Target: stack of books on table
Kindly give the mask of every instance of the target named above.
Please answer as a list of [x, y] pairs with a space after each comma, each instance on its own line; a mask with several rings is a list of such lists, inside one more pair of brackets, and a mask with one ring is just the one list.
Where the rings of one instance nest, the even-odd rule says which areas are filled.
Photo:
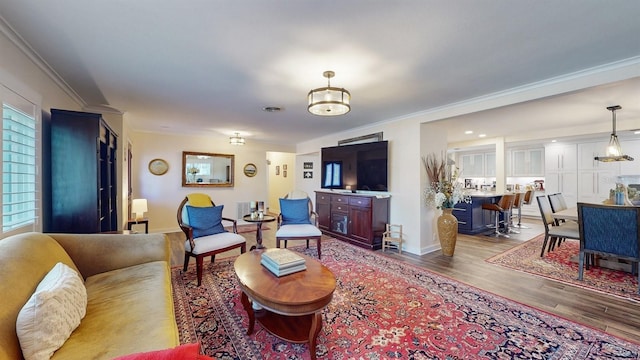
[[279, 277], [301, 271], [306, 270], [306, 266], [304, 258], [292, 251], [285, 249], [271, 249], [261, 254], [261, 264], [264, 266], [275, 275]]

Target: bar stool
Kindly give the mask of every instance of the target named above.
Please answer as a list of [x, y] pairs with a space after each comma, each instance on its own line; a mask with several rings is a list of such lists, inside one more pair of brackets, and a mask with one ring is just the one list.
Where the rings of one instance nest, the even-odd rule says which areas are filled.
[[517, 227], [520, 227], [513, 224], [513, 220], [514, 214], [513, 216], [514, 209], [518, 209], [518, 213], [520, 214], [520, 212], [523, 200], [523, 193], [518, 192], [513, 195], [514, 199], [508, 211], [508, 227], [506, 228], [506, 232], [509, 233], [519, 234], [520, 232], [514, 229]]
[[[509, 230], [508, 222], [509, 223], [508, 217], [507, 217], [515, 199], [515, 195], [511, 194], [504, 194], [497, 203], [487, 203], [482, 205], [482, 209], [495, 212], [495, 217], [494, 232], [490, 234], [487, 234], [487, 236], [500, 237], [500, 236], [509, 238], [508, 232]], [[505, 226], [505, 232], [499, 232], [500, 223], [499, 219], [500, 217], [500, 213], [503, 213], [503, 222]]]
[[[521, 224], [521, 215], [522, 205], [528, 205], [532, 203], [533, 197], [533, 190], [527, 190], [523, 195], [519, 194], [522, 201], [520, 203], [518, 207], [517, 205], [518, 213], [518, 223], [513, 226], [519, 228], [523, 229], [527, 229], [530, 228], [526, 226]], [[515, 204], [516, 202], [517, 204], [518, 200], [516, 197]]]

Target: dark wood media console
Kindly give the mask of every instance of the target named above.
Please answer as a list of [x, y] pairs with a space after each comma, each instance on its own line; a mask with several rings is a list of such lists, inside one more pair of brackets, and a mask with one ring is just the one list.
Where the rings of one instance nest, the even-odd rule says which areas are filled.
[[376, 250], [381, 248], [382, 235], [385, 230], [385, 226], [389, 221], [389, 196], [379, 197], [375, 195], [343, 193], [316, 191], [316, 211], [318, 215], [318, 225], [321, 231], [325, 234], [361, 247]]

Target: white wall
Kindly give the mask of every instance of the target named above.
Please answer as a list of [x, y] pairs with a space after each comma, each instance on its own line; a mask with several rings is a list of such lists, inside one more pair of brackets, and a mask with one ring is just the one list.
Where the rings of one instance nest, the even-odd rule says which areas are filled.
[[[315, 205], [315, 192], [320, 186], [321, 173], [320, 152], [309, 153], [311, 154], [298, 154], [295, 159], [296, 163], [295, 180], [295, 188], [307, 192], [307, 193]], [[304, 163], [311, 163], [311, 168], [304, 169]], [[305, 171], [311, 174], [311, 178], [305, 178], [304, 175]]]
[[[77, 102], [57, 85], [48, 74], [39, 67], [12, 41], [7, 36], [5, 32], [12, 33], [9, 29], [5, 28], [4, 24], [0, 21], [0, 85], [14, 93], [18, 94], [30, 101], [36, 103], [36, 118], [41, 123], [43, 132], [48, 130], [49, 115], [42, 116], [42, 112], [50, 114], [50, 108], [62, 108], [72, 110], [80, 110], [80, 104]], [[39, 219], [43, 219], [45, 208], [48, 203], [43, 197], [43, 190], [47, 195], [51, 185], [43, 182], [39, 187], [38, 210]], [[48, 175], [43, 167], [42, 158], [49, 153], [48, 143], [43, 142], [38, 146], [41, 146], [41, 151], [37, 160], [41, 177]], [[31, 231], [42, 231], [42, 220], [27, 230]], [[7, 236], [13, 233], [6, 233], [1, 236]], [[42, 138], [42, 133], [38, 135]]]
[[[267, 193], [269, 211], [276, 214], [280, 213], [279, 199], [291, 191], [295, 188], [295, 174], [296, 170], [295, 153], [270, 152], [266, 154], [269, 161], [268, 170], [268, 195]], [[279, 174], [276, 174], [276, 167], [279, 167]], [[286, 170], [287, 177], [284, 176]], [[284, 170], [285, 164], [287, 169]]]
[[371, 192], [371, 194], [390, 194], [390, 223], [404, 224], [404, 248], [411, 253], [421, 253], [421, 197], [420, 174], [421, 170], [420, 155], [420, 124], [412, 118], [408, 120], [401, 120], [391, 123], [382, 123], [332, 135], [298, 144], [297, 149], [298, 157], [296, 161], [299, 167], [306, 161], [313, 161], [313, 179], [309, 180], [297, 178], [296, 186], [308, 192], [315, 201], [314, 191], [320, 190], [320, 157], [319, 152], [322, 147], [336, 146], [340, 140], [366, 135], [383, 131], [383, 139], [389, 141], [389, 177], [388, 192], [384, 193]]
[[[130, 136], [133, 146], [132, 173], [133, 198], [147, 198], [149, 211], [145, 214], [149, 221], [150, 232], [162, 232], [179, 231], [176, 215], [178, 205], [187, 194], [194, 192], [207, 193], [217, 205], [224, 205], [223, 216], [232, 218], [236, 218], [238, 202], [245, 202], [266, 199], [268, 192], [268, 169], [266, 163], [267, 151], [292, 152], [289, 147], [249, 141], [243, 146], [233, 146], [228, 143], [228, 137], [211, 135], [203, 136], [172, 135], [131, 131]], [[192, 151], [235, 155], [234, 168], [234, 187], [182, 187], [182, 151]], [[155, 158], [162, 158], [169, 163], [169, 171], [161, 176], [152, 175], [148, 170], [148, 163]], [[248, 163], [254, 163], [258, 169], [255, 177], [248, 177], [243, 174], [243, 166]]]

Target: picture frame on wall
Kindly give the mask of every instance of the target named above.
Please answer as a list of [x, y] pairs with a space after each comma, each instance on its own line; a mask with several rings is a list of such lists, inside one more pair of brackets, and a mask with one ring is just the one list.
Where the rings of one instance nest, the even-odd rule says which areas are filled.
[[278, 164], [275, 168], [275, 175], [280, 175], [280, 167]]
[[304, 171], [303, 174], [304, 179], [312, 179], [313, 177], [313, 172], [311, 171]]
[[304, 162], [303, 164], [303, 168], [306, 169], [313, 169], [313, 162]]
[[286, 179], [287, 175], [287, 170], [283, 170], [283, 177], [285, 177]]
[[287, 164], [284, 164], [283, 166], [283, 170], [287, 170]]

